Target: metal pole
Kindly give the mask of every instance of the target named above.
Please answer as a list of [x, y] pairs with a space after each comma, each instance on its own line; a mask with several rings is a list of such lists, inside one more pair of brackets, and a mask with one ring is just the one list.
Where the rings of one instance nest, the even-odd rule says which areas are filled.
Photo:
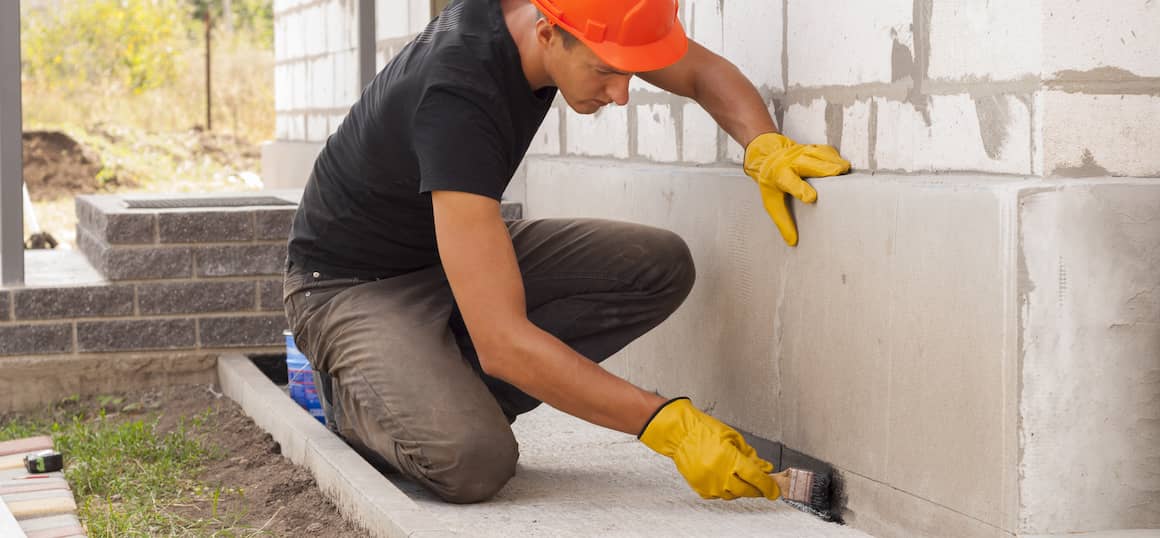
[[206, 87], [205, 91], [206, 95], [206, 132], [212, 131], [212, 94], [211, 61], [211, 30], [212, 26], [211, 9], [210, 3], [206, 1], [204, 18], [205, 28], [205, 71]]
[[359, 30], [358, 38], [359, 48], [359, 84], [360, 92], [368, 86], [376, 74], [376, 25], [375, 0], [360, 0], [358, 11], [359, 22], [358, 26]]
[[0, 285], [22, 285], [24, 281], [22, 142], [21, 67], [20, 40], [20, 0], [0, 0]]

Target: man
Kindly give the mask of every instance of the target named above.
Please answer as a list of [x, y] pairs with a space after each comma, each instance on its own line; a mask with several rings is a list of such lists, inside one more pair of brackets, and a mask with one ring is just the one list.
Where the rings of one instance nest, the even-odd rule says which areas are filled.
[[669, 231], [635, 224], [587, 219], [504, 222], [498, 201], [557, 93], [576, 111], [586, 115], [612, 103], [625, 105], [631, 76], [698, 101], [734, 139], [747, 145], [746, 170], [757, 180], [768, 210], [791, 246], [797, 235], [785, 206], [784, 192], [810, 202], [817, 195], [798, 175], [834, 175], [849, 168], [832, 148], [798, 145], [779, 135], [755, 87], [730, 63], [684, 37], [675, 0], [485, 0], [455, 0], [377, 75], [319, 155], [293, 224], [285, 286], [286, 311], [295, 339], [316, 369], [332, 376], [330, 404], [337, 432], [372, 462], [390, 465], [452, 503], [489, 499], [514, 473], [518, 450], [509, 423], [542, 402], [590, 422], [633, 435], [674, 461], [693, 489], [706, 498], [778, 497], [786, 478], [757, 456], [735, 431], [696, 409], [686, 398], [667, 400], [608, 373], [597, 364], [666, 319], [686, 297], [695, 281], [692, 258], [683, 240]]

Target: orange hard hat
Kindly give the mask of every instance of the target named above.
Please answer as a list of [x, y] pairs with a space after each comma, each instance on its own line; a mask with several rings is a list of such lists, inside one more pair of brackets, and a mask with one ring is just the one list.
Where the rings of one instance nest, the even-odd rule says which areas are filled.
[[531, 0], [552, 24], [560, 26], [585, 44], [602, 60], [616, 69], [631, 72], [642, 72], [656, 70], [675, 63], [686, 53], [688, 45], [684, 30], [677, 17], [678, 7], [677, 0]]

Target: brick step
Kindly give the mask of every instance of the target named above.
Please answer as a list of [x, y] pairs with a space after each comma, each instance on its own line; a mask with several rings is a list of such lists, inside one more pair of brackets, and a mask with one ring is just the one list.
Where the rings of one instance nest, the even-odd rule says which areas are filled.
[[[280, 276], [284, 264], [287, 240], [296, 205], [288, 205], [176, 208], [131, 208], [126, 201], [145, 198], [141, 196], [88, 195], [76, 197], [78, 246], [99, 273], [111, 281], [128, 280], [210, 278], [241, 276]], [[256, 193], [228, 193], [208, 195], [151, 196], [159, 200], [221, 200], [253, 198]], [[300, 190], [259, 192], [261, 198], [297, 202]], [[501, 211], [505, 219], [522, 218], [522, 205], [516, 202], [502, 202]]]

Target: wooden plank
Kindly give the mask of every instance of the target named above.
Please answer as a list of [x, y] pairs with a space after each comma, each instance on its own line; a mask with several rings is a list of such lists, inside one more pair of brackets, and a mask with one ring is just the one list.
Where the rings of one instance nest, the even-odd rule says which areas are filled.
[[28, 518], [75, 512], [77, 507], [71, 495], [67, 498], [37, 499], [24, 501], [6, 502], [10, 511], [18, 520]]
[[85, 531], [78, 518], [73, 514], [63, 514], [63, 515], [26, 519], [19, 522], [20, 526], [27, 535], [27, 538], [64, 538], [79, 535], [84, 535]]
[[25, 454], [53, 448], [53, 439], [49, 436], [34, 437], [2, 442], [0, 442], [0, 456], [6, 456], [14, 454]]
[[26, 534], [17, 522], [14, 515], [3, 500], [0, 500], [0, 536], [16, 538], [26, 538]]
[[64, 514], [59, 515], [25, 519], [19, 522], [21, 527], [26, 533], [49, 529], [65, 527], [72, 525], [80, 525], [79, 520], [75, 514]]
[[76, 527], [72, 527], [27, 533], [27, 538], [73, 538], [77, 537], [81, 538], [85, 538], [83, 527], [78, 526]]
[[26, 531], [27, 538], [71, 538], [75, 536], [79, 536], [84, 537], [84, 528], [79, 523], [75, 525], [51, 529], [47, 529], [38, 531]]
[[29, 474], [25, 468], [22, 465], [20, 468], [3, 470], [0, 470], [0, 481], [13, 480], [36, 480], [43, 479], [46, 477], [63, 476], [63, 473], [59, 471], [51, 473], [37, 474]]
[[25, 468], [24, 458], [26, 454], [11, 454], [13, 455], [0, 456], [0, 470], [23, 469]]
[[68, 490], [56, 489], [58, 490], [49, 490], [29, 492], [8, 493], [0, 496], [7, 503], [11, 504], [16, 502], [34, 500], [58, 498], [73, 498], [72, 492]]
[[69, 489], [69, 485], [67, 481], [60, 477], [48, 477], [39, 479], [20, 479], [0, 481], [0, 495], [12, 493], [60, 489]]

